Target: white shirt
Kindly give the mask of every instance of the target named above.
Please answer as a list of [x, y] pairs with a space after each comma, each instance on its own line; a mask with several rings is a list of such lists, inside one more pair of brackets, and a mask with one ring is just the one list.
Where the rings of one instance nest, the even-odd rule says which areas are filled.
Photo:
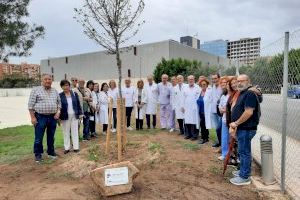
[[213, 113], [217, 113], [217, 102], [219, 101], [222, 94], [222, 89], [219, 87], [215, 87], [217, 86], [213, 85], [212, 90], [212, 96], [211, 111]]
[[108, 94], [108, 96], [112, 98], [113, 104], [113, 108], [117, 108], [117, 99], [119, 95], [118, 96], [118, 92], [119, 92], [117, 87], [113, 89], [109, 89]]
[[188, 124], [193, 124], [198, 125], [199, 123], [199, 113], [198, 109], [197, 100], [199, 97], [200, 93], [200, 89], [198, 85], [194, 84], [192, 87], [188, 85], [184, 88], [184, 111], [185, 109], [184, 115], [185, 123]]
[[158, 95], [159, 93], [158, 99], [160, 104], [163, 105], [170, 105], [171, 90], [172, 86], [171, 83], [167, 82], [168, 83], [164, 84], [162, 82], [158, 84]]
[[68, 114], [69, 115], [71, 115], [75, 114], [73, 107], [72, 98], [73, 97], [70, 96], [66, 97], [68, 105], [68, 112], [67, 110]]
[[128, 87], [123, 87], [122, 90], [122, 97], [125, 98], [125, 107], [133, 107], [134, 105], [134, 104], [135, 88], [132, 86]]

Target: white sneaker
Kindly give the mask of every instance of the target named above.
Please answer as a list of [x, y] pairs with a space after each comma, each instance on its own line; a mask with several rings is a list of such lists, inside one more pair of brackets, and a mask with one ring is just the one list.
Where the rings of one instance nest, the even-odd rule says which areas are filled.
[[223, 156], [219, 156], [218, 159], [222, 161], [224, 160], [224, 157]]
[[172, 127], [169, 131], [170, 133], [175, 131], [174, 130]]
[[112, 133], [116, 133], [116, 129], [112, 129], [111, 131]]
[[133, 128], [129, 126], [130, 127], [127, 127], [128, 132], [129, 131], [132, 131], [133, 129]]

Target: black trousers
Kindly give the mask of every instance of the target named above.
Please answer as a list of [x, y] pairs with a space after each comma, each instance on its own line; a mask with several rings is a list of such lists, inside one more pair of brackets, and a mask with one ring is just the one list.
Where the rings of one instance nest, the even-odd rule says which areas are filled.
[[103, 132], [107, 132], [108, 124], [103, 124]]
[[130, 127], [131, 122], [130, 124], [131, 120], [131, 116], [133, 108], [134, 107], [126, 107], [126, 117], [127, 127]]
[[91, 134], [95, 133], [95, 128], [96, 130], [95, 125], [96, 127], [95, 120], [95, 114], [93, 113], [89, 113], [91, 114], [89, 115], [94, 117], [94, 121], [90, 120], [89, 121], [89, 126], [90, 132]]
[[187, 134], [185, 135], [193, 138], [198, 138], [198, 132], [196, 130], [196, 125], [194, 124], [185, 124], [186, 129], [185, 133]]
[[[146, 114], [146, 119], [147, 127], [150, 128], [151, 115], [150, 114]], [[153, 119], [152, 124], [154, 129], [156, 126], [156, 115], [152, 115]]]
[[113, 128], [116, 129], [117, 125], [117, 108], [113, 108], [112, 110], [113, 114]]
[[184, 124], [183, 119], [177, 119], [177, 121], [179, 125], [180, 133], [183, 134], [184, 134]]
[[206, 139], [208, 140], [209, 138], [209, 131], [206, 127], [205, 122], [205, 117], [204, 113], [201, 113], [200, 116], [200, 123], [201, 137], [203, 140]]
[[142, 130], [143, 128], [143, 119], [136, 119], [136, 130]]

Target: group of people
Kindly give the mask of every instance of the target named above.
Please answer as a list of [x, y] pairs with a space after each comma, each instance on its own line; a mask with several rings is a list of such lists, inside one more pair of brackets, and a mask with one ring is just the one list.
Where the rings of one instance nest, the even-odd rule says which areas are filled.
[[[131, 116], [134, 109], [136, 121], [136, 130], [142, 130], [145, 117], [147, 129], [156, 128], [157, 116], [159, 106], [160, 127], [173, 133], [178, 126], [179, 135], [183, 135], [185, 139], [196, 140], [202, 145], [209, 141], [209, 129], [216, 129], [217, 141], [212, 147], [221, 147], [219, 159], [224, 160], [228, 153], [230, 137], [235, 138], [237, 151], [236, 160], [239, 164], [239, 170], [233, 172], [234, 177], [229, 181], [236, 185], [243, 185], [250, 184], [251, 162], [251, 140], [255, 135], [259, 121], [260, 113], [259, 103], [263, 100], [259, 89], [251, 85], [247, 75], [221, 77], [217, 74], [212, 74], [209, 79], [204, 76], [200, 76], [197, 82], [193, 75], [187, 76], [187, 83], [184, 82], [184, 77], [180, 75], [169, 78], [168, 74], [163, 74], [160, 83], [155, 83], [152, 75], [147, 76], [147, 82], [139, 80], [136, 87], [132, 86], [130, 79], [125, 79], [125, 83], [121, 90], [122, 97], [125, 98], [127, 129], [132, 131], [131, 122]], [[117, 116], [117, 100], [120, 94], [114, 79], [107, 83], [98, 84], [91, 81], [86, 82], [82, 79], [72, 78], [71, 83], [67, 80], [62, 80], [60, 84], [63, 92], [59, 93], [52, 87], [52, 76], [47, 74], [42, 76], [42, 86], [33, 89], [30, 96], [28, 106], [32, 123], [35, 128], [34, 152], [36, 161], [41, 161], [43, 152], [42, 142], [45, 129], [47, 129], [47, 142], [48, 148], [47, 152], [50, 157], [56, 158], [53, 144], [57, 121], [61, 123], [63, 128], [65, 154], [70, 152], [71, 148], [70, 138], [72, 138], [72, 144], [74, 152], [79, 152], [79, 128], [81, 119], [83, 126], [83, 140], [88, 140], [92, 137], [97, 137], [95, 125], [100, 123], [103, 127], [103, 133], [106, 133], [108, 126], [108, 112], [109, 102], [112, 101], [112, 111], [113, 115], [112, 132], [116, 132]]]

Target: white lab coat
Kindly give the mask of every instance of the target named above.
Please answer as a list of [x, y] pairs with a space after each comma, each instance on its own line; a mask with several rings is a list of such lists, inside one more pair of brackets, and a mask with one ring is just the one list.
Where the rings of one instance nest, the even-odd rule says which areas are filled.
[[171, 86], [171, 92], [170, 99], [170, 103], [172, 110], [175, 110], [175, 90], [176, 86]]
[[100, 109], [99, 112], [99, 123], [104, 124], [108, 124], [108, 112], [109, 102], [109, 98], [108, 94], [104, 93], [106, 92], [101, 91], [99, 94]]
[[150, 87], [149, 83], [146, 83], [144, 88], [145, 88], [147, 94], [147, 98], [146, 113], [147, 114], [155, 115], [157, 112], [158, 95], [158, 88], [156, 83], [153, 83]]
[[135, 115], [136, 119], [143, 119], [146, 112], [147, 102], [147, 93], [145, 89], [142, 89], [141, 100], [144, 104], [142, 108], [138, 109], [137, 105], [138, 103], [138, 89], [136, 89], [135, 94]]
[[184, 88], [184, 93], [183, 91], [184, 99], [184, 116], [185, 124], [192, 124], [196, 125], [197, 128], [199, 128], [199, 112], [197, 102], [198, 97], [199, 99], [200, 92], [200, 88], [198, 85], [194, 84], [193, 88], [188, 85]]
[[214, 124], [212, 122], [212, 103], [213, 99], [212, 92], [212, 88], [210, 87], [209, 86], [206, 90], [203, 100], [204, 102], [204, 106], [205, 122], [206, 128], [208, 129], [215, 128], [211, 126]]
[[122, 89], [122, 97], [125, 98], [125, 107], [133, 107], [134, 105], [134, 98], [135, 98], [134, 94], [136, 89], [132, 86], [128, 87], [130, 88], [124, 87]]
[[184, 91], [185, 87], [187, 87], [187, 85], [183, 83], [182, 82], [182, 86], [180, 91], [179, 84], [177, 84], [174, 88], [174, 93], [172, 99], [173, 99], [172, 102], [174, 107], [176, 119], [184, 119], [184, 111], [183, 113], [182, 108], [184, 108], [184, 98], [185, 100]]
[[96, 123], [100, 123], [100, 93], [101, 92], [97, 93], [93, 91], [92, 94], [92, 100], [93, 106], [96, 110], [95, 115], [95, 121]]

